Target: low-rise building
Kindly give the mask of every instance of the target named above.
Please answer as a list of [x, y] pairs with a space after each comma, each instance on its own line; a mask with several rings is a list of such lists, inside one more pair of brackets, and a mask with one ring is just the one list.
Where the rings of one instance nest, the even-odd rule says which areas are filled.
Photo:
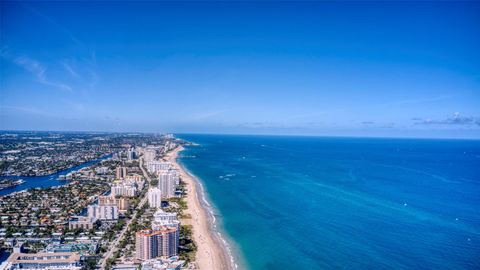
[[161, 209], [157, 209], [157, 211], [153, 214], [154, 218], [152, 222], [152, 229], [156, 230], [160, 228], [165, 226], [170, 227], [177, 227], [178, 231], [180, 230], [180, 223], [177, 218], [177, 213], [171, 212], [166, 212]]
[[140, 267], [139, 266], [138, 264], [115, 264], [117, 265], [112, 265], [111, 269], [114, 270], [136, 270]]
[[159, 259], [161, 258], [147, 260], [142, 262], [142, 270], [180, 270], [181, 268], [185, 263], [186, 262], [182, 260], [178, 260], [177, 256], [166, 259]]
[[94, 224], [96, 221], [97, 220], [93, 217], [83, 216], [72, 216], [69, 220], [69, 224], [68, 222], [69, 228], [70, 230], [79, 229], [83, 229], [88, 230], [94, 228]]
[[29, 254], [25, 253], [12, 253], [9, 257], [4, 265], [3, 264], [5, 270], [23, 269], [26, 270], [39, 270], [44, 269], [53, 270], [60, 269], [81, 270], [80, 255], [76, 253], [66, 252], [61, 253], [33, 253]]
[[97, 219], [102, 220], [117, 220], [119, 215], [118, 212], [118, 207], [115, 205], [89, 205], [88, 208], [88, 217]]
[[52, 243], [48, 245], [45, 249], [46, 252], [53, 253], [58, 253], [73, 252], [78, 253], [81, 255], [89, 255], [96, 254], [98, 249], [98, 244], [96, 241], [90, 240], [80, 240], [80, 241], [68, 243]]

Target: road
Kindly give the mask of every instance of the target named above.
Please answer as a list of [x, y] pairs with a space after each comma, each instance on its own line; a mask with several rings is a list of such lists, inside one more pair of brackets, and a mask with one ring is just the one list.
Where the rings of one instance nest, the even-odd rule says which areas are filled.
[[[122, 238], [123, 240], [124, 235], [126, 232], [129, 226], [137, 217], [139, 211], [138, 210], [142, 208], [146, 202], [148, 198], [148, 197], [146, 192], [144, 196], [142, 199], [135, 209], [135, 210], [132, 216], [127, 222], [121, 231], [119, 237], [118, 236], [110, 246], [109, 244], [109, 249], [106, 253], [102, 262], [100, 266], [100, 269], [105, 269], [108, 260], [117, 250], [118, 243], [119, 243]], [[142, 170], [144, 177], [148, 180], [146, 181], [151, 182], [151, 180], [144, 168], [143, 165], [143, 158], [141, 158], [140, 161], [140, 167]]]

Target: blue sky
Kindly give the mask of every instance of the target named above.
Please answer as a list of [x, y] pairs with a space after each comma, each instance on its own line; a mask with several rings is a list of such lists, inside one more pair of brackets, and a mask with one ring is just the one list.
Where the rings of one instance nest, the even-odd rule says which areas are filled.
[[342, 2], [338, 3], [208, 2], [146, 2], [139, 4], [124, 2], [75, 3], [71, 2], [41, 3], [1, 2], [1, 68], [0, 129], [43, 130], [120, 131], [315, 135], [480, 138], [480, 4], [473, 2]]

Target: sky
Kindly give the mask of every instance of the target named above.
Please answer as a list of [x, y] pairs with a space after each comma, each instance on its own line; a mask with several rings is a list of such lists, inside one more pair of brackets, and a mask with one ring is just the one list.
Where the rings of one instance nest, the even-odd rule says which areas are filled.
[[480, 2], [474, 2], [156, 2], [11, 2], [1, 1], [0, 69], [0, 130], [43, 130], [202, 133], [404, 137], [480, 138]]

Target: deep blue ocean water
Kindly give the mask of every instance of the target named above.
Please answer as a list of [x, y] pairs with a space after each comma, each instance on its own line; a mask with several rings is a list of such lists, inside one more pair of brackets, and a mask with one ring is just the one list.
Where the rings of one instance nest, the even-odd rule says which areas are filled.
[[480, 269], [480, 141], [454, 140], [384, 139], [207, 135], [180, 135], [180, 137], [200, 145], [188, 146], [179, 159], [193, 174], [200, 178], [221, 222], [224, 231], [238, 249], [240, 259], [248, 269], [337, 269]]

